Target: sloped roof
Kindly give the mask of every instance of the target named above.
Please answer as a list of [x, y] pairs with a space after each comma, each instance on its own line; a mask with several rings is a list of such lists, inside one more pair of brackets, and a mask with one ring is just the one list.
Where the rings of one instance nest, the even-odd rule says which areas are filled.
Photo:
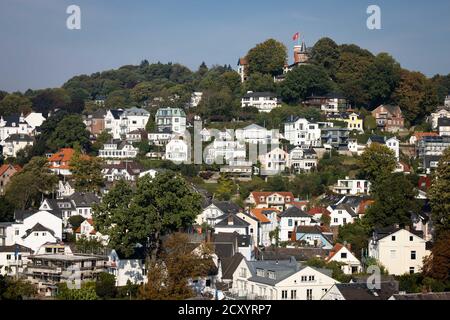
[[13, 169], [16, 171], [12, 174], [16, 174], [14, 173], [21, 171], [22, 168], [18, 165], [6, 164], [4, 164], [0, 166], [0, 176], [4, 174], [8, 169]]
[[232, 280], [233, 275], [236, 269], [244, 258], [244, 256], [240, 253], [236, 253], [230, 258], [226, 257], [226, 258], [221, 259], [222, 271], [222, 278], [225, 279]]
[[67, 162], [71, 160], [75, 152], [75, 150], [71, 148], [62, 148], [57, 152], [52, 155], [49, 159], [50, 162]]
[[231, 213], [238, 213], [241, 209], [238, 205], [230, 201], [217, 201], [215, 200], [211, 203], [213, 204], [217, 207], [224, 213], [226, 214]]
[[34, 141], [33, 138], [26, 134], [11, 134], [11, 135], [3, 141], [8, 142], [13, 142], [17, 141], [26, 142], [32, 142]]
[[[267, 201], [267, 197], [271, 196], [275, 194], [278, 194], [284, 197], [284, 198], [289, 197], [290, 197], [289, 201], [284, 202], [287, 203], [292, 203], [294, 200], [294, 196], [292, 192], [259, 192], [253, 191], [255, 192], [251, 192], [251, 194], [253, 197], [257, 205], [258, 204], [264, 203]], [[264, 197], [264, 201], [259, 200], [261, 199], [259, 198]]]
[[28, 237], [32, 232], [48, 232], [52, 235], [54, 236], [54, 231], [48, 228], [47, 228], [39, 223], [37, 223], [30, 229], [26, 230], [26, 234], [23, 236], [21, 237], [24, 239]]
[[281, 213], [280, 212], [279, 210], [272, 208], [255, 208], [250, 210], [250, 213], [257, 219], [262, 223], [270, 223], [270, 221], [267, 217], [266, 214], [270, 214], [270, 213], [274, 212], [277, 214]]
[[450, 300], [450, 292], [431, 292], [427, 293], [420, 293], [400, 294], [394, 294], [393, 296], [395, 300]]
[[16, 252], [16, 249], [18, 249], [18, 252], [30, 252], [30, 253], [34, 252], [32, 249], [22, 245], [16, 244], [15, 245], [7, 246], [0, 246], [0, 252], [5, 253], [7, 253], [12, 252], [12, 253]]
[[[239, 227], [248, 227], [250, 224], [244, 220], [240, 218], [237, 215], [230, 213], [226, 215], [224, 219], [219, 222], [215, 225], [216, 228]], [[229, 218], [230, 220], [232, 224], [229, 224]]]
[[311, 218], [311, 216], [299, 208], [295, 206], [293, 206], [284, 211], [280, 214], [280, 218], [291, 217], [300, 217]]
[[99, 198], [94, 194], [96, 193], [88, 192], [75, 192], [75, 193], [68, 197], [68, 199], [72, 200], [78, 208], [79, 207], [89, 207], [100, 202], [100, 198]]
[[390, 298], [393, 294], [398, 293], [398, 289], [393, 283], [389, 282], [380, 282], [381, 289], [369, 289], [366, 283], [339, 283], [335, 285], [339, 291], [346, 300], [386, 300]]

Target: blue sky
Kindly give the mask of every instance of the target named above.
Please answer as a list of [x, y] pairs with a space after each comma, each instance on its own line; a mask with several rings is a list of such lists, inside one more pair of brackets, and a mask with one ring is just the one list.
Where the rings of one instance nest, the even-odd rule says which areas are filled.
[[[354, 43], [375, 53], [389, 52], [406, 68], [420, 71], [429, 75], [450, 73], [450, 1], [389, 0], [318, 0], [312, 1], [292, 0], [145, 0], [0, 0], [0, 89], [8, 91], [57, 87], [76, 74], [86, 74], [116, 68], [125, 64], [138, 64], [143, 58], [153, 62], [179, 62], [195, 70], [203, 60], [208, 64], [230, 64], [235, 67], [238, 57], [243, 55], [256, 44], [272, 37], [286, 44], [291, 52], [293, 34], [299, 30], [309, 46], [320, 38], [327, 35], [339, 43]], [[380, 5], [382, 14], [382, 30], [367, 30], [366, 25], [366, 7], [371, 4]], [[66, 8], [72, 4], [80, 5], [82, 15], [82, 29], [74, 31], [66, 29]]]

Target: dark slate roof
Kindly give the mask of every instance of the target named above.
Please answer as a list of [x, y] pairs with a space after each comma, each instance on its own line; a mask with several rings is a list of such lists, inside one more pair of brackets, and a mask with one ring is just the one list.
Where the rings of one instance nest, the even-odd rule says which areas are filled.
[[211, 203], [213, 204], [217, 207], [224, 213], [226, 214], [231, 213], [238, 213], [241, 209], [239, 206], [234, 203], [230, 201], [215, 201], [215, 200]]
[[92, 112], [92, 118], [98, 119], [102, 119], [104, 118], [106, 114], [106, 110], [104, 109], [100, 109], [96, 110], [93, 114]]
[[246, 93], [243, 97], [247, 98], [254, 97], [277, 97], [277, 95], [275, 93], [271, 92], [252, 92], [250, 93]]
[[[269, 285], [274, 285], [279, 282], [285, 279], [306, 267], [298, 265], [298, 263], [293, 256], [289, 260], [271, 261], [266, 260], [254, 261], [249, 261], [248, 264], [250, 268], [252, 275], [248, 280]], [[261, 276], [257, 275], [257, 269], [263, 269], [266, 276]], [[270, 271], [275, 273], [275, 279], [271, 279], [266, 274]]]
[[21, 122], [20, 121], [21, 116], [17, 114], [16, 115], [12, 115], [4, 117], [3, 117], [6, 123], [5, 127], [12, 127], [12, 126], [14, 122], [15, 126], [18, 126], [19, 123], [25, 123], [25, 121]]
[[267, 247], [262, 250], [259, 254], [261, 260], [286, 260], [293, 256], [298, 261], [306, 261], [312, 258], [319, 256], [323, 259], [329, 255], [329, 250], [325, 250], [321, 248], [277, 248]]
[[[402, 228], [394, 226], [387, 226], [389, 227], [375, 229], [373, 233], [374, 240], [376, 240], [376, 241], [384, 238], [392, 234], [398, 232], [396, 231], [402, 230]], [[421, 231], [413, 230], [409, 230], [411, 233], [421, 238], [423, 238], [423, 232]]]
[[438, 121], [438, 126], [450, 126], [450, 118], [439, 118]]
[[370, 199], [370, 197], [366, 196], [344, 196], [339, 202], [342, 204], [346, 204], [350, 206], [352, 208], [356, 208], [364, 201]]
[[37, 223], [30, 229], [26, 230], [26, 234], [22, 237], [24, 239], [28, 237], [32, 232], [50, 232], [54, 237], [54, 231], [50, 229], [47, 228], [39, 223]]
[[238, 246], [241, 247], [249, 247], [251, 243], [251, 236], [249, 235], [238, 235]]
[[134, 251], [130, 256], [126, 257], [120, 250], [116, 250], [117, 256], [118, 254], [119, 259], [124, 260], [138, 259], [143, 260], [146, 258], [145, 248], [142, 246], [140, 247], [135, 247]]
[[402, 294], [394, 294], [395, 301], [396, 300], [450, 300], [450, 292], [433, 292], [429, 293], [422, 293]]
[[331, 206], [332, 209], [335, 210], [344, 210], [348, 212], [352, 217], [356, 217], [358, 216], [355, 212], [350, 206], [350, 205], [346, 203], [342, 203], [340, 204]]
[[37, 212], [39, 211], [35, 210], [32, 210], [28, 209], [30, 210], [15, 210], [14, 213], [14, 219], [17, 221], [22, 221], [26, 218], [32, 215]]
[[16, 252], [16, 249], [18, 249], [18, 252], [28, 252], [32, 253], [33, 251], [33, 250], [27, 247], [17, 244], [16, 245], [6, 246], [0, 246], [0, 252], [5, 253], [12, 253]]
[[321, 230], [320, 226], [307, 226], [299, 225], [301, 226], [297, 226], [296, 232], [300, 233], [311, 234], [322, 234], [322, 230]]
[[366, 283], [340, 283], [335, 285], [340, 292], [346, 300], [388, 300], [393, 294], [398, 293], [398, 287], [395, 283], [391, 282], [380, 282], [380, 289], [369, 289]]
[[[222, 228], [233, 227], [248, 227], [249, 225], [249, 223], [242, 219], [237, 216], [238, 215], [233, 214], [229, 213], [231, 214], [227, 214], [224, 219], [219, 222], [215, 225], [216, 229], [218, 227]], [[232, 224], [230, 225], [228, 221], [230, 218], [232, 222]]]
[[33, 138], [26, 134], [11, 134], [7, 139], [6, 137], [5, 142], [21, 141], [22, 142], [33, 142]]
[[296, 207], [297, 206], [293, 206], [289, 208], [281, 213], [279, 217], [281, 218], [286, 217], [299, 217], [311, 218], [311, 216], [302, 210]]
[[385, 144], [385, 137], [383, 136], [372, 135], [374, 136], [370, 136], [368, 140], [369, 140], [373, 143]]
[[85, 192], [87, 193], [81, 192], [76, 192], [70, 196], [69, 195], [69, 199], [73, 201], [75, 203], [76, 207], [90, 207], [94, 204], [99, 204], [100, 200], [94, 193], [90, 192]]
[[221, 258], [222, 274], [222, 278], [232, 280], [232, 277], [236, 269], [244, 258], [244, 257], [241, 253], [237, 253], [230, 258], [227, 257], [222, 259]]
[[237, 252], [238, 248], [238, 235], [237, 231], [232, 233], [220, 233], [212, 235], [212, 242], [214, 246], [214, 250], [218, 257], [222, 259], [226, 258], [230, 258]]
[[114, 110], [110, 110], [111, 114], [113, 115], [114, 119], [120, 119], [120, 117], [124, 111], [123, 110], [119, 110], [113, 109]]

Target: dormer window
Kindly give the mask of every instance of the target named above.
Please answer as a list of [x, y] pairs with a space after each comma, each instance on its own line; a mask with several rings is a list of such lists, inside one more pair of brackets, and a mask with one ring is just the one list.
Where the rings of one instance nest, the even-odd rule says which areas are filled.
[[257, 276], [264, 277], [265, 275], [264, 269], [257, 268], [256, 270]]

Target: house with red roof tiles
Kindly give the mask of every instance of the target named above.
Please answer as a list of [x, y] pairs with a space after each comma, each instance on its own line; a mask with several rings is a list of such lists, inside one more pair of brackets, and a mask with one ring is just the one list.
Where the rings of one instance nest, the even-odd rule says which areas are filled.
[[325, 258], [326, 263], [335, 262], [342, 263], [341, 268], [344, 273], [348, 275], [361, 272], [362, 268], [361, 263], [351, 251], [351, 244], [343, 244], [337, 243], [330, 251], [328, 257]]
[[246, 200], [246, 204], [251, 207], [258, 208], [274, 208], [278, 210], [282, 211], [290, 207], [294, 206], [294, 196], [292, 192], [251, 192], [249, 196]]
[[62, 148], [57, 152], [50, 156], [48, 160], [50, 164], [49, 169], [50, 167], [50, 170], [57, 174], [62, 175], [71, 175], [70, 168], [70, 160], [71, 162], [73, 155], [74, 157], [75, 150], [71, 148]]
[[252, 208], [249, 213], [259, 221], [259, 244], [265, 247], [269, 246], [276, 241], [275, 239], [271, 239], [270, 234], [273, 231], [278, 227], [278, 215], [280, 214], [280, 210], [273, 208]]
[[78, 240], [82, 238], [84, 238], [90, 240], [96, 240], [101, 241], [105, 244], [107, 244], [108, 240], [108, 236], [103, 235], [95, 229], [94, 223], [93, 219], [85, 219], [75, 231], [76, 239]]
[[7, 164], [3, 164], [0, 168], [0, 195], [4, 195], [6, 188], [10, 181], [11, 177], [22, 169], [21, 167], [17, 165]]

